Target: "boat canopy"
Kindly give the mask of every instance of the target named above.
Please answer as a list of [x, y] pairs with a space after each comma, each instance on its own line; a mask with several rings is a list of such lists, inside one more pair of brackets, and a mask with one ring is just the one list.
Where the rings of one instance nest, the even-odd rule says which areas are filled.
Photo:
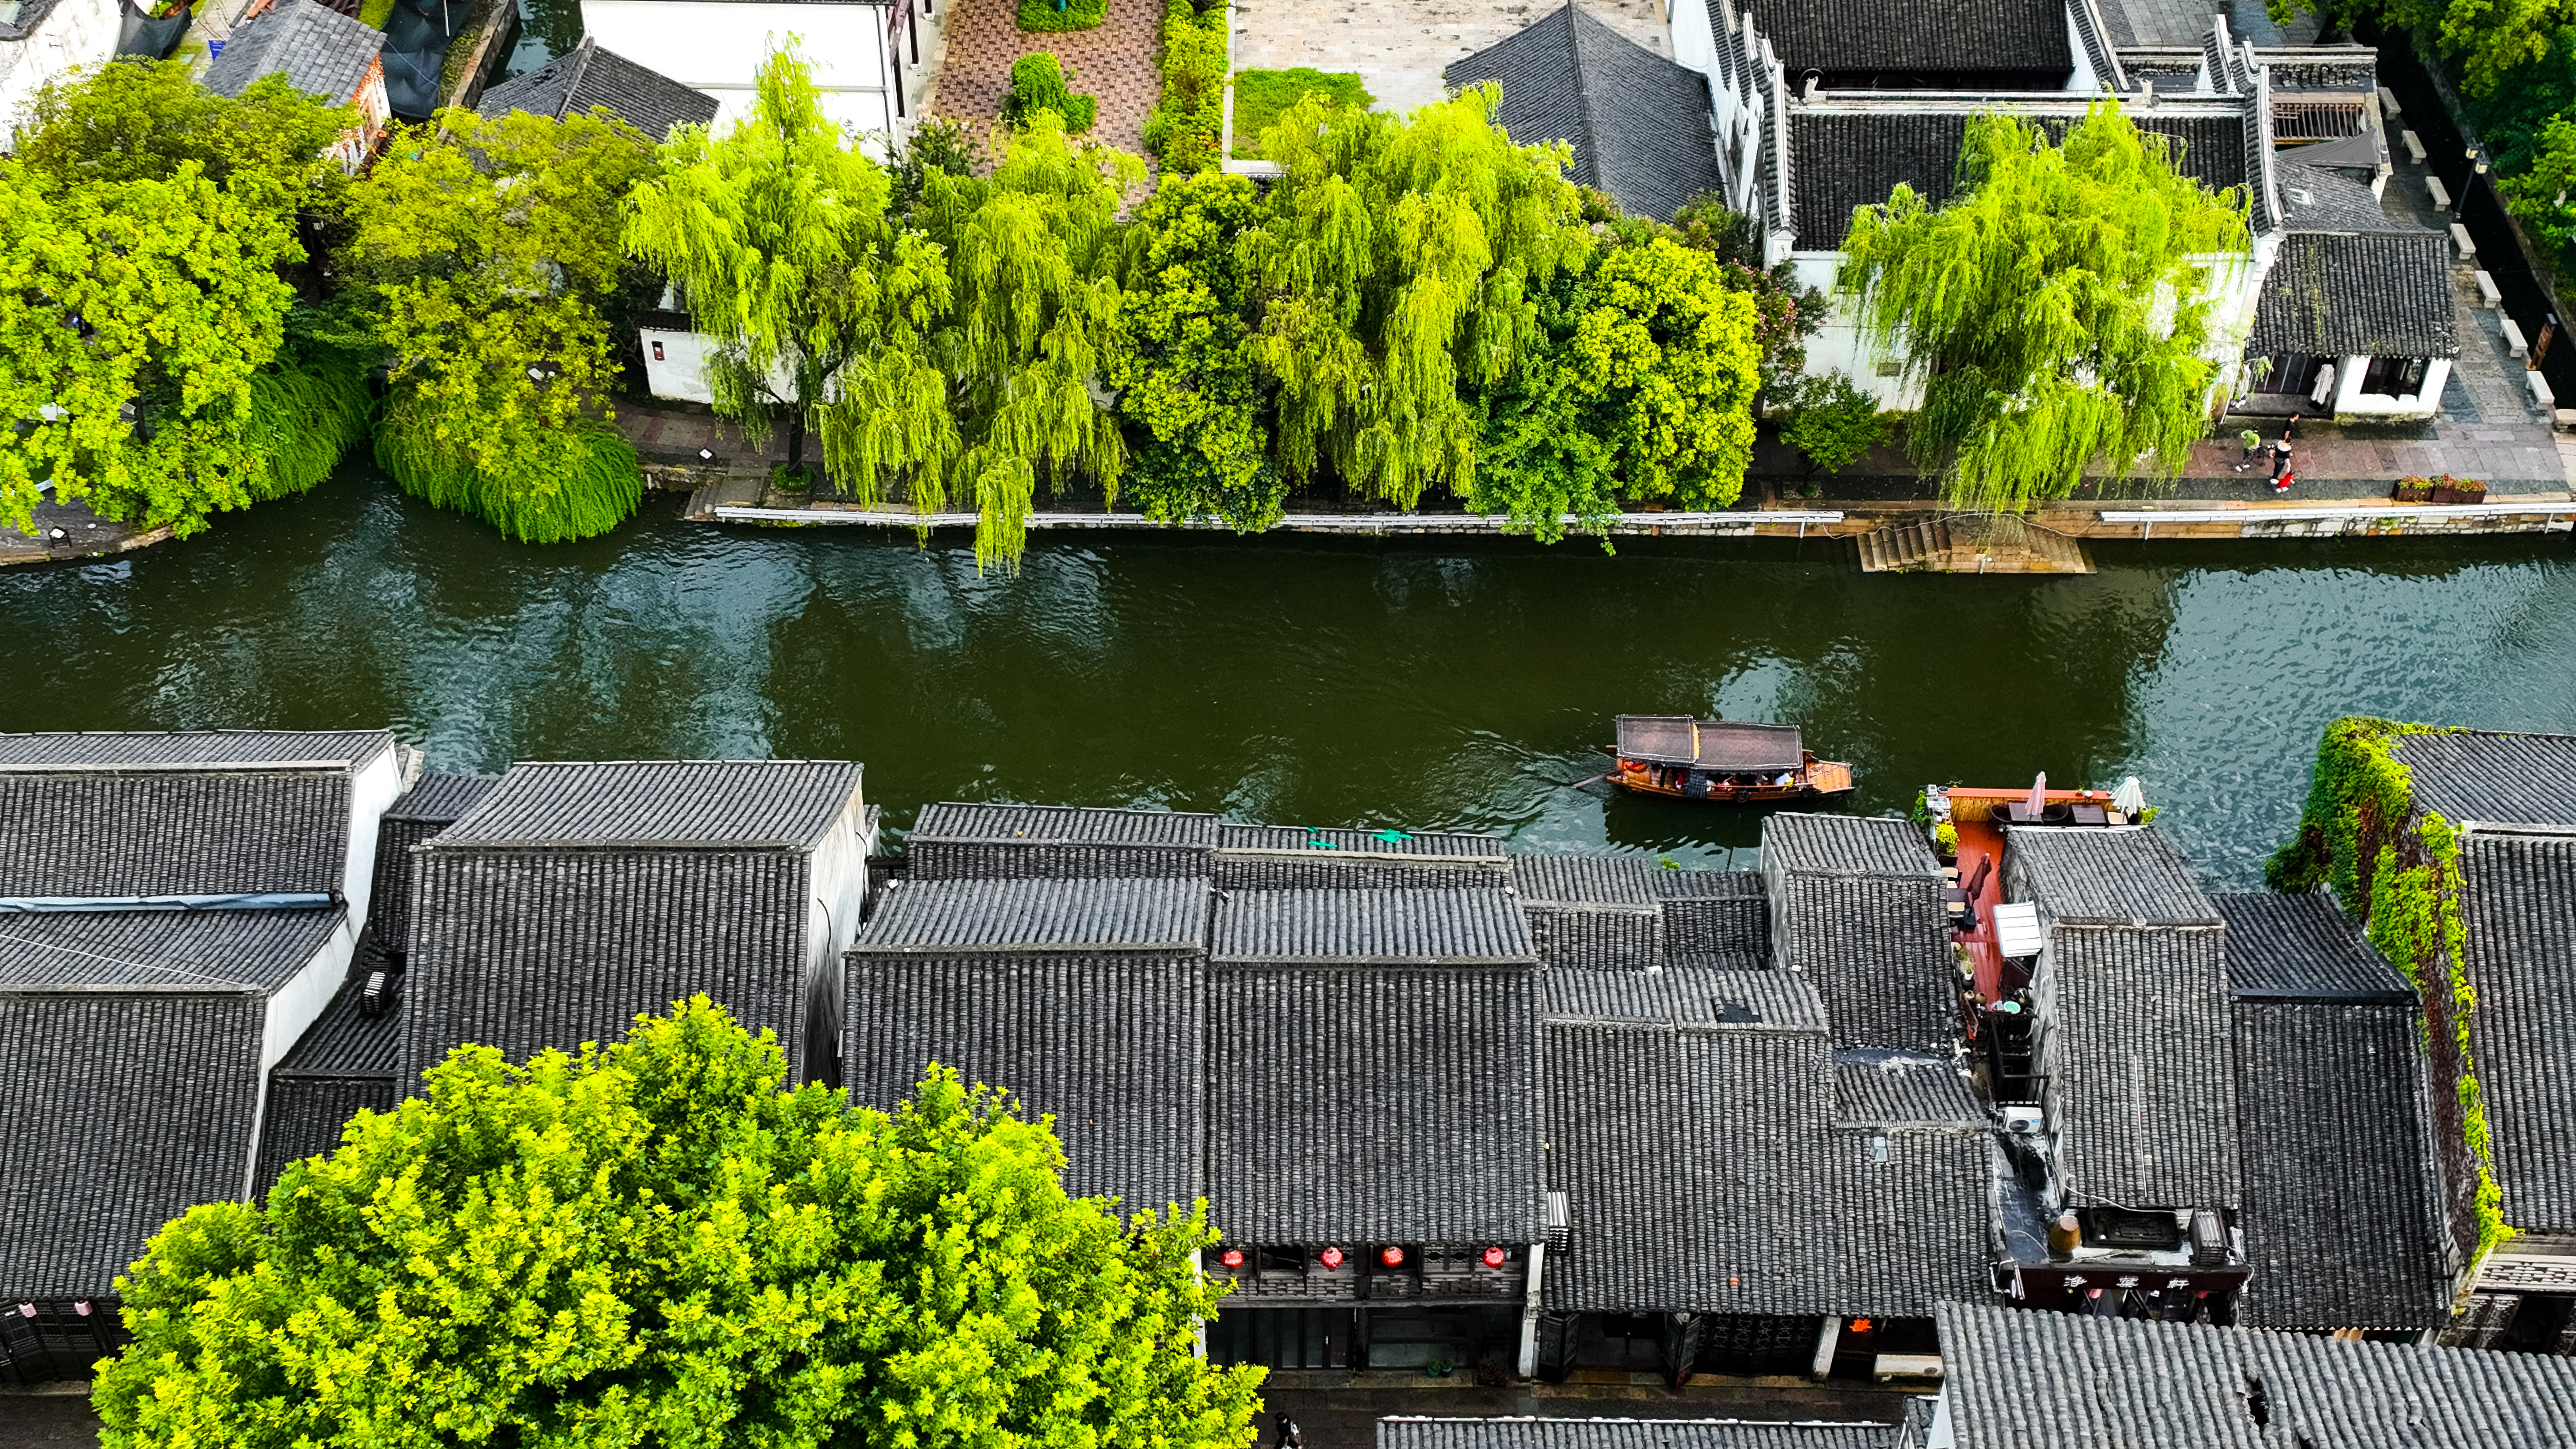
[[1717, 773], [1766, 773], [1799, 769], [1805, 761], [1800, 728], [1796, 725], [1694, 719], [1689, 716], [1623, 716], [1617, 716], [1617, 754], [1624, 760], [1691, 767]]

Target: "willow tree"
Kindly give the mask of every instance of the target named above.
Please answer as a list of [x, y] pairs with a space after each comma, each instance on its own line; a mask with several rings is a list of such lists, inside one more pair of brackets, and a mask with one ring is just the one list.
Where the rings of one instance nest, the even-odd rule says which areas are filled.
[[[715, 411], [763, 441], [780, 422], [788, 429], [788, 469], [802, 470], [807, 428], [819, 434], [826, 473], [863, 503], [877, 503], [892, 482], [932, 477], [956, 452], [957, 436], [928, 337], [951, 303], [947, 268], [938, 246], [891, 214], [892, 180], [823, 111], [807, 66], [794, 49], [782, 49], [761, 66], [752, 111], [719, 137], [695, 126], [676, 128], [662, 148], [660, 174], [631, 193], [624, 236], [629, 251], [660, 271], [680, 294], [696, 330], [712, 340], [704, 368]], [[916, 486], [916, 505], [932, 506]]]
[[1041, 472], [1055, 488], [1077, 473], [1091, 477], [1114, 503], [1127, 456], [1107, 403], [1096, 392], [1117, 346], [1120, 316], [1118, 207], [1145, 174], [1141, 159], [1068, 134], [1054, 113], [1040, 111], [1016, 131], [997, 132], [998, 163], [989, 179], [943, 174], [929, 176], [917, 216], [949, 257], [955, 302], [942, 343], [962, 444], [954, 469], [955, 486], [972, 497], [979, 515], [976, 545], [979, 564], [1017, 561]]
[[2215, 275], [2223, 277], [2247, 246], [2247, 198], [2235, 189], [2214, 193], [2180, 172], [2177, 144], [2138, 129], [2108, 101], [2095, 105], [2057, 147], [2030, 121], [1993, 114], [1970, 119], [1959, 159], [1957, 199], [1937, 208], [1902, 183], [1884, 205], [1856, 207], [1837, 287], [1856, 299], [1863, 331], [1924, 386], [1924, 401], [1908, 435], [1913, 458], [1927, 470], [1947, 461], [1943, 482], [1952, 505], [2003, 511], [2072, 493], [2092, 465], [2114, 483], [2146, 472], [2173, 477], [2199, 433], [2219, 365], [2211, 358]]
[[1589, 254], [1592, 238], [1580, 219], [1580, 193], [1562, 174], [1571, 153], [1561, 144], [1516, 147], [1492, 117], [1501, 92], [1488, 84], [1401, 117], [1302, 100], [1262, 135], [1263, 154], [1285, 169], [1242, 247], [1263, 309], [1252, 356], [1277, 389], [1278, 447], [1283, 468], [1301, 482], [1327, 466], [1355, 490], [1409, 507], [1433, 487], [1464, 493], [1473, 479], [1477, 419], [1459, 391], [1504, 379], [1540, 335], [1537, 289]]

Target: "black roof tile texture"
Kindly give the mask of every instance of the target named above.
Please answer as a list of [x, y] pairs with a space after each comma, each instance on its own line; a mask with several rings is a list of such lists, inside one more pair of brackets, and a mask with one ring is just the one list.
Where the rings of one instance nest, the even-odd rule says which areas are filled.
[[2251, 357], [2286, 353], [2349, 356], [2444, 358], [2458, 355], [2459, 341], [2449, 282], [2449, 240], [2428, 230], [2372, 232], [2294, 231], [2285, 237], [2263, 284], [2246, 350]]
[[130, 767], [244, 766], [298, 763], [356, 769], [395, 747], [390, 733], [379, 730], [354, 731], [47, 732], [0, 734], [0, 769], [59, 766]]
[[1211, 894], [1204, 880], [1193, 877], [1124, 877], [1064, 879], [1016, 877], [996, 879], [909, 879], [891, 886], [852, 946], [853, 953], [930, 952], [945, 954], [1024, 951], [1202, 950], [1207, 936]]
[[2260, 892], [2215, 895], [2210, 898], [2227, 924], [2227, 955], [2231, 989], [2241, 997], [2347, 999], [2410, 1003], [2416, 999], [2409, 982], [2375, 950], [2329, 895], [2319, 892], [2296, 895]]
[[201, 1203], [239, 1198], [245, 1189], [253, 1150], [264, 1005], [257, 997], [95, 993], [0, 996], [0, 1188], [0, 1299], [101, 1298], [166, 1221]]
[[[2301, 1444], [2355, 1449], [2565, 1449], [2576, 1444], [2576, 1359], [2401, 1344], [2354, 1342], [2264, 1330], [2037, 1312], [1981, 1303], [1943, 1303], [1937, 1317], [1957, 1449], [2034, 1449], [2038, 1446], [2120, 1446], [2124, 1449], [2294, 1449]], [[2261, 1388], [2260, 1423], [2253, 1402], [2254, 1386]]]
[[1259, 1242], [1527, 1243], [1540, 1240], [1536, 974], [1529, 968], [1391, 967], [1357, 971], [1220, 965], [1209, 973], [1208, 1172], [1212, 1219], [1230, 1238]]
[[1835, 1122], [1855, 1126], [1983, 1126], [1989, 1117], [1954, 1060], [1875, 1051], [1846, 1051], [1835, 1054]]
[[[1951, 199], [1958, 158], [1972, 107], [1949, 106], [1908, 109], [1874, 103], [1866, 107], [1798, 107], [1789, 114], [1793, 224], [1798, 250], [1831, 252], [1842, 247], [1855, 206], [1885, 203], [1897, 182], [1908, 183], [1933, 206]], [[2242, 116], [2226, 114], [2131, 114], [2141, 131], [2175, 138], [2184, 148], [2178, 170], [2216, 190], [2247, 184], [2245, 126]], [[2035, 118], [2054, 137], [2061, 139], [2073, 117], [2054, 115]]]
[[558, 118], [604, 108], [659, 142], [677, 125], [710, 125], [719, 109], [716, 99], [605, 49], [586, 36], [573, 53], [558, 57], [526, 75], [484, 90], [476, 109], [488, 116], [518, 110]]
[[1571, 904], [1655, 907], [1662, 897], [1656, 878], [1664, 868], [1648, 857], [1633, 855], [1532, 855], [1515, 855], [1512, 860], [1513, 887], [1524, 902], [1532, 904]]
[[342, 907], [186, 911], [176, 910], [73, 911], [0, 914], [0, 990], [19, 992], [217, 993], [265, 997], [299, 974], [329, 942], [346, 913]]
[[389, 809], [379, 822], [370, 899], [371, 926], [376, 944], [395, 953], [407, 950], [414, 890], [413, 849], [454, 822], [499, 781], [495, 775], [426, 774]]
[[2393, 756], [2411, 772], [2416, 809], [2442, 814], [2455, 827], [2472, 820], [2500, 824], [2576, 826], [2576, 736], [2463, 732], [2405, 735], [2394, 742]]
[[1802, 72], [1906, 72], [1930, 78], [1945, 74], [2071, 69], [2071, 38], [2064, 0], [1739, 0], [1737, 11], [1750, 14], [1794, 83]]
[[2218, 927], [2060, 926], [2050, 932], [2043, 970], [2053, 973], [2054, 1011], [2048, 1022], [2044, 1063], [2059, 1116], [2058, 1164], [2068, 1184], [2092, 1198], [2143, 1209], [2237, 1205], [2240, 1191], [2223, 936]]
[[0, 771], [0, 881], [10, 896], [97, 898], [265, 893], [330, 894], [340, 891], [346, 860], [351, 780], [339, 769], [210, 769], [45, 773], [18, 769]]
[[1541, 1008], [1545, 1018], [1657, 1023], [1681, 1023], [1822, 1035], [1826, 1029], [1825, 1012], [1812, 986], [1795, 974], [1762, 970], [1729, 971], [1679, 967], [1652, 973], [1587, 970], [1549, 970], [1540, 977]]
[[262, 76], [282, 72], [294, 87], [337, 104], [349, 104], [379, 57], [385, 42], [383, 31], [310, 0], [279, 0], [274, 8], [235, 27], [225, 46], [205, 72], [203, 83], [217, 94], [236, 97]]
[[1461, 965], [1535, 963], [1536, 953], [1528, 922], [1509, 892], [1498, 889], [1307, 890], [1230, 891], [1216, 905], [1210, 931], [1210, 957], [1215, 961], [1358, 965], [1444, 963]]
[[1720, 189], [1707, 78], [1643, 48], [1570, 3], [1484, 50], [1449, 64], [1443, 78], [1452, 88], [1492, 80], [1503, 90], [1498, 118], [1515, 143], [1561, 140], [1572, 144], [1571, 180], [1606, 191], [1627, 211], [1667, 221], [1695, 195]]
[[2576, 1233], [2576, 1152], [2569, 1151], [2568, 1125], [2576, 1120], [2576, 1009], [2570, 1009], [2570, 968], [2576, 965], [2576, 830], [2553, 832], [2477, 829], [2468, 833], [2461, 846], [2467, 974], [2476, 994], [2471, 1035], [2492, 1137], [2492, 1163], [2506, 1221], [2526, 1231]]
[[[1955, 1035], [1951, 958], [1941, 876], [1920, 828], [1903, 820], [1779, 813], [1763, 822], [1764, 873], [1770, 888], [1769, 918], [1777, 964], [1807, 976], [1826, 1006], [1835, 1045], [1934, 1049]], [[1668, 920], [1668, 947], [1699, 950], [1679, 941]]]
[[844, 1042], [846, 1083], [859, 1103], [889, 1109], [908, 1096], [932, 1061], [954, 1068], [967, 1079], [1010, 1090], [1032, 1111], [1052, 1113], [1067, 1154], [1066, 1185], [1078, 1195], [1117, 1195], [1129, 1211], [1190, 1203], [1207, 1192], [1199, 1161], [1204, 1127], [1206, 1008], [1205, 965], [1195, 954], [1118, 956], [1038, 955], [998, 959], [903, 955], [855, 955], [850, 961]]
[[2240, 1305], [2240, 1323], [2263, 1328], [2421, 1330], [2448, 1317], [2449, 1297], [2439, 1218], [2441, 1192], [2424, 1089], [2414, 1003], [2240, 998], [2233, 1013], [2244, 1205], [2241, 1217], [2253, 1276]]
[[2007, 827], [2006, 847], [2012, 880], [2039, 907], [2044, 922], [2167, 925], [2218, 923], [2220, 915], [2180, 857], [2155, 827], [2107, 828]]
[[684, 847], [688, 846], [810, 848], [843, 816], [860, 790], [861, 767], [852, 761], [749, 761], [531, 762], [518, 764], [438, 838], [440, 848], [548, 845]]
[[402, 1094], [393, 1076], [375, 1077], [281, 1077], [273, 1080], [262, 1124], [254, 1197], [263, 1201], [290, 1164], [309, 1157], [330, 1155], [341, 1145], [347, 1123], [361, 1110], [389, 1113], [398, 1105]]

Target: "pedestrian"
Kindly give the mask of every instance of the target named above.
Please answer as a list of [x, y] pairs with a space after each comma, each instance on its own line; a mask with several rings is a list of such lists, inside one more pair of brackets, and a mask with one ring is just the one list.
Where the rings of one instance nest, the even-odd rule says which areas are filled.
[[1286, 1413], [1275, 1415], [1278, 1449], [1303, 1449], [1302, 1433], [1294, 1420]]
[[2303, 414], [2294, 412], [2288, 419], [2284, 425], [2283, 436], [2284, 440], [2294, 438], [2297, 425], [2302, 420]]
[[2239, 463], [2233, 466], [2235, 471], [2248, 471], [2264, 445], [2260, 433], [2252, 429], [2244, 429], [2240, 435], [2243, 451]]
[[2287, 494], [2295, 480], [2295, 474], [2285, 469], [2274, 482], [2274, 490], [2276, 495]]
[[2285, 431], [2284, 436], [2275, 442], [2271, 451], [2271, 464], [2269, 475], [2276, 480], [2290, 469], [2293, 448], [2291, 439]]

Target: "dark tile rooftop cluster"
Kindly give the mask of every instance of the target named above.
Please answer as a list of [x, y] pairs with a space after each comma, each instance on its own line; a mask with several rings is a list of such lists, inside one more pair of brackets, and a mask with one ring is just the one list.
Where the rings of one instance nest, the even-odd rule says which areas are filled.
[[381, 1011], [370, 1015], [365, 1004], [367, 976], [354, 973], [342, 986], [323, 1014], [270, 1072], [268, 1104], [262, 1117], [254, 1195], [265, 1194], [292, 1161], [333, 1151], [341, 1143], [344, 1126], [359, 1109], [390, 1112], [404, 1095], [397, 1081], [400, 1050], [400, 1003], [398, 986]]
[[347, 915], [342, 906], [256, 910], [87, 910], [0, 914], [0, 989], [15, 991], [99, 991], [263, 996], [283, 985], [312, 961]]
[[2411, 773], [2416, 810], [2440, 814], [2455, 827], [2474, 821], [2496, 824], [2576, 825], [2576, 736], [2461, 731], [2407, 735], [2394, 742], [2393, 755]]
[[2008, 827], [2007, 854], [2015, 887], [2039, 906], [2043, 921], [2061, 924], [2165, 925], [2218, 924], [2217, 910], [2162, 833], [2154, 828], [2016, 827]]
[[1967, 1074], [1948, 1057], [1924, 1057], [1888, 1051], [1848, 1050], [1835, 1053], [1835, 1121], [1853, 1126], [1926, 1126], [1981, 1127], [1989, 1120], [1987, 1110], [1968, 1083]]
[[1443, 77], [1451, 88], [1492, 81], [1503, 91], [1498, 118], [1514, 141], [1524, 144], [1561, 139], [1572, 144], [1571, 180], [1609, 192], [1629, 212], [1667, 221], [1693, 196], [1720, 188], [1721, 178], [1711, 137], [1711, 101], [1706, 78], [1630, 41], [1571, 2], [1484, 50], [1449, 64]]
[[1770, 919], [1780, 966], [1806, 974], [1827, 1006], [1836, 1045], [1932, 1049], [1957, 1035], [1943, 880], [1921, 827], [1902, 820], [1782, 813], [1764, 821], [1763, 872], [1770, 894]]
[[1528, 921], [1507, 891], [1496, 889], [1239, 890], [1226, 893], [1212, 915], [1209, 951], [1218, 963], [1275, 963], [1308, 966], [1349, 965], [1535, 965], [1536, 957]]
[[1987, 1304], [1943, 1303], [1938, 1312], [1957, 1449], [2034, 1449], [2038, 1446], [2122, 1446], [2126, 1449], [2436, 1449], [2563, 1449], [2576, 1444], [2576, 1360], [2398, 1344], [2353, 1342], [2260, 1330], [2031, 1312]]
[[41, 732], [0, 734], [0, 769], [31, 767], [95, 767], [112, 768], [194, 767], [217, 768], [293, 764], [354, 770], [397, 748], [386, 730], [362, 731], [211, 731], [176, 733], [148, 732]]
[[2087, 1198], [2133, 1207], [2235, 1206], [2240, 1199], [2223, 929], [2214, 926], [2146, 927], [2059, 926], [2050, 932], [2046, 969], [2054, 973], [2055, 1012], [2045, 1061], [2057, 1114], [2059, 1167], [2069, 1185]]
[[2227, 960], [2231, 990], [2239, 997], [2306, 998], [2414, 1003], [2415, 993], [2408, 981], [2376, 951], [2329, 894], [2320, 891], [2296, 895], [2262, 892], [2214, 895], [2210, 899], [2227, 925]]
[[[2576, 1008], [2571, 1008], [2571, 969], [2576, 967], [2576, 810], [2569, 826], [2556, 830], [2476, 829], [2468, 833], [2461, 848], [2468, 974], [2477, 998], [2471, 1025], [2492, 1140], [2494, 1174], [2502, 1190], [2505, 1220], [2528, 1232], [2576, 1233], [2576, 1152], [2569, 1151], [2569, 1124], [2576, 1121]], [[2422, 804], [2424, 771], [2418, 766], [2418, 802]]]
[[1932, 80], [1946, 74], [1989, 75], [1994, 73], [2072, 69], [2070, 33], [2064, 0], [1810, 0], [1742, 0], [1737, 9], [1750, 13], [1762, 34], [1771, 40], [1782, 64], [1793, 77], [1809, 69], [1838, 73], [1901, 72]]
[[853, 949], [871, 954], [906, 952], [950, 953], [961, 949], [1061, 952], [1205, 950], [1212, 894], [1204, 879], [1181, 877], [923, 879], [916, 877], [890, 887]]
[[328, 894], [340, 888], [345, 855], [351, 779], [346, 768], [81, 768], [59, 771], [39, 766], [0, 766], [0, 879], [10, 897], [124, 898], [167, 895]]
[[2449, 239], [2427, 230], [2401, 232], [2380, 230], [2359, 232], [2295, 231], [2285, 237], [2264, 283], [2247, 347], [2249, 357], [2286, 353], [2437, 358], [2457, 356], [2459, 344], [2449, 285]]
[[1217, 841], [1217, 817], [1200, 813], [947, 802], [925, 806], [905, 843], [912, 874], [921, 878], [993, 878], [1006, 875], [1062, 877], [1205, 876]]
[[861, 766], [849, 761], [648, 761], [587, 763], [532, 762], [519, 764], [438, 837], [440, 850], [537, 846], [711, 846], [797, 850], [812, 848], [848, 813], [860, 789]]
[[1493, 1419], [1386, 1417], [1376, 1423], [1376, 1449], [1894, 1449], [1896, 1426], [1891, 1423], [1813, 1421], [1773, 1422], [1728, 1419], [1646, 1420], [1619, 1418], [1505, 1418]]
[[349, 104], [378, 61], [385, 39], [382, 31], [311, 0], [278, 0], [272, 9], [235, 27], [222, 52], [209, 67], [202, 82], [219, 95], [238, 96], [256, 80], [270, 74], [283, 74], [296, 89], [317, 95], [334, 104]]
[[496, 784], [499, 777], [465, 774], [425, 774], [379, 819], [370, 897], [371, 946], [380, 953], [401, 953], [408, 950], [415, 871], [412, 849], [449, 826]]
[[1748, 1030], [1823, 1034], [1827, 1028], [1826, 1013], [1813, 988], [1797, 975], [1761, 969], [1729, 970], [1677, 967], [1653, 973], [1553, 969], [1539, 977], [1543, 1011], [1550, 1020], [1591, 1020], [1654, 1024], [1687, 1024]]
[[530, 73], [485, 90], [476, 109], [491, 117], [517, 110], [555, 118], [584, 115], [599, 107], [635, 126], [657, 143], [679, 124], [711, 125], [720, 106], [716, 99], [602, 48], [586, 36], [573, 52], [554, 59]]

